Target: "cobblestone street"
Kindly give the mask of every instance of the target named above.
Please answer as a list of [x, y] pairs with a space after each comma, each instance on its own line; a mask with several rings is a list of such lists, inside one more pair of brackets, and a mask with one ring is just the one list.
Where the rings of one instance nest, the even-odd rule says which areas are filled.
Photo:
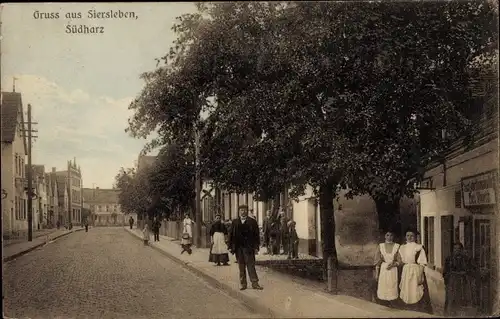
[[78, 232], [62, 238], [10, 262], [4, 264], [4, 314], [9, 317], [23, 318], [209, 318], [259, 317], [238, 301], [211, 287], [193, 274], [149, 247], [145, 247], [121, 228], [93, 228], [87, 232]]

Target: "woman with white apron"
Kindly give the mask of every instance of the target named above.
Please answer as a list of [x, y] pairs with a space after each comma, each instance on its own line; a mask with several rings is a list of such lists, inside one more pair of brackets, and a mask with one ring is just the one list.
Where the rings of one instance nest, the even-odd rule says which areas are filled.
[[420, 244], [416, 243], [417, 232], [413, 230], [408, 230], [406, 233], [406, 244], [404, 244], [400, 247], [398, 255], [398, 260], [403, 266], [400, 285], [400, 298], [404, 304], [403, 307], [406, 309], [415, 311], [424, 312], [432, 314], [432, 308], [424, 269], [427, 264], [427, 259], [424, 247]]
[[215, 215], [215, 221], [212, 225], [210, 229], [211, 244], [211, 248], [209, 257], [209, 261], [214, 263], [219, 267], [222, 263], [224, 266], [228, 266], [229, 258], [228, 250], [226, 242], [226, 237], [228, 233], [226, 226], [222, 223], [220, 214]]
[[375, 279], [377, 282], [377, 286], [376, 301], [387, 306], [393, 307], [399, 296], [398, 291], [398, 280], [397, 257], [400, 245], [394, 242], [394, 234], [390, 231], [385, 234], [385, 242], [379, 244], [375, 259], [376, 268], [375, 269]]

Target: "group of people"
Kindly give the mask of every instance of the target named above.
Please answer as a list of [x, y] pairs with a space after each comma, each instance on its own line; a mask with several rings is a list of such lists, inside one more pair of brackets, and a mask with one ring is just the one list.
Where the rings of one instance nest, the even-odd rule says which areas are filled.
[[288, 255], [288, 259], [298, 259], [298, 249], [299, 239], [295, 228], [296, 226], [296, 222], [292, 220], [288, 220], [284, 212], [281, 210], [277, 217], [278, 218], [273, 218], [271, 211], [266, 211], [266, 217], [263, 223], [264, 245], [267, 249], [267, 254], [277, 255], [281, 253], [283, 255]]
[[[157, 217], [155, 217], [152, 223], [152, 229], [154, 237], [154, 241], [156, 242], [158, 241], [159, 243], [159, 232], [161, 227], [161, 223]], [[148, 223], [145, 223], [143, 230], [143, 235], [144, 245], [148, 245], [150, 237], [150, 234], [149, 227]], [[129, 220], [130, 225], [130, 229], [134, 228], [133, 227], [133, 219], [131, 216]]]
[[[394, 232], [385, 233], [385, 242], [378, 245], [375, 261], [375, 279], [377, 283], [376, 296], [376, 301], [387, 306], [428, 313], [432, 314], [432, 307], [424, 269], [428, 262], [424, 247], [416, 242], [418, 232], [414, 230], [408, 230], [405, 235], [406, 243], [401, 245], [394, 242]], [[474, 267], [472, 265], [472, 259], [466, 255], [462, 243], [455, 243], [453, 253], [446, 260], [443, 272], [444, 281], [446, 286], [446, 293], [445, 314], [453, 316], [461, 313], [462, 308], [470, 307], [473, 302], [472, 292]]]

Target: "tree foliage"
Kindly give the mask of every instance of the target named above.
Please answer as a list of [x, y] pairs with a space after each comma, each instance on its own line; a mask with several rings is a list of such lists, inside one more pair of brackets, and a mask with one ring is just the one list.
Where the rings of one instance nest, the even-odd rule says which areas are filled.
[[[163, 59], [166, 65], [144, 75], [146, 87], [131, 105], [134, 112], [129, 128], [132, 136], [143, 137], [156, 130], [160, 137], [149, 146], [165, 144], [177, 139], [192, 144], [194, 124], [202, 131], [201, 168], [217, 187], [236, 192], [255, 192], [262, 198], [272, 198], [286, 184], [292, 184], [294, 197], [303, 192], [305, 185], [312, 185], [320, 200], [324, 248], [324, 257], [335, 257], [333, 203], [338, 187], [349, 187], [351, 194], [369, 194], [377, 201], [393, 204], [416, 191], [412, 183], [422, 180], [425, 166], [437, 159], [450, 142], [470, 132], [471, 102], [467, 90], [469, 71], [478, 56], [488, 54], [498, 39], [495, 31], [496, 13], [489, 2], [459, 1], [453, 2], [416, 2], [394, 3], [375, 2], [265, 3], [232, 3], [198, 4], [199, 13], [181, 16], [174, 28], [178, 37], [171, 50]], [[386, 228], [392, 222], [398, 205], [391, 205], [396, 209], [378, 212]], [[203, 109], [211, 115], [200, 123], [199, 115]], [[442, 138], [443, 129], [447, 132], [448, 141]], [[214, 97], [214, 103], [209, 102], [208, 97]]]
[[122, 210], [123, 211], [128, 214], [135, 213], [141, 218], [146, 214], [151, 204], [152, 199], [150, 193], [149, 184], [147, 180], [147, 171], [142, 171], [138, 173], [135, 169], [131, 168], [126, 169], [122, 167], [115, 177], [115, 188], [119, 190], [118, 200]]
[[150, 166], [138, 172], [134, 169], [121, 169], [115, 178], [115, 187], [120, 190], [119, 197], [119, 201], [122, 208], [126, 213], [136, 213], [140, 216], [148, 216], [149, 218], [158, 217], [169, 216], [180, 211], [186, 211], [192, 209], [194, 202], [194, 162], [192, 154], [185, 146], [178, 143], [169, 145], [161, 149], [154, 163]]

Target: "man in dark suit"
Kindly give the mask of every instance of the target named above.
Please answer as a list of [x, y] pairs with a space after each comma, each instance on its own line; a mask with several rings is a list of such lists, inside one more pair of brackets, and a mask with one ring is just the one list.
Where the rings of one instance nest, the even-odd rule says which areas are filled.
[[247, 284], [246, 269], [248, 273], [253, 289], [262, 290], [262, 288], [259, 284], [259, 280], [255, 268], [255, 254], [258, 253], [260, 246], [260, 239], [259, 228], [256, 220], [248, 216], [248, 206], [242, 204], [239, 208], [239, 218], [233, 220], [228, 244], [231, 253], [236, 255], [236, 257], [239, 267], [241, 290], [247, 289]]

